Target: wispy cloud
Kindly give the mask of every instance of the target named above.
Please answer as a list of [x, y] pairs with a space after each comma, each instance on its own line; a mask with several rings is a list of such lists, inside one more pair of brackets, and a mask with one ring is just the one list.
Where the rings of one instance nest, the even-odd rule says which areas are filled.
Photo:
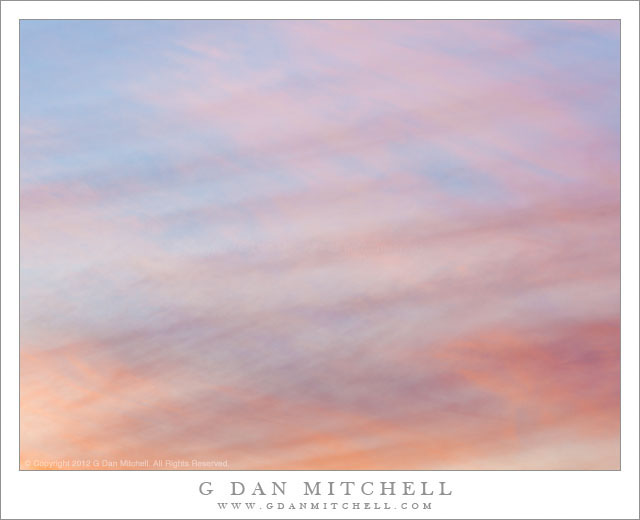
[[21, 458], [26, 459], [141, 458], [227, 459], [231, 469], [614, 469], [619, 465], [619, 24], [606, 21], [199, 21], [22, 21], [21, 39]]

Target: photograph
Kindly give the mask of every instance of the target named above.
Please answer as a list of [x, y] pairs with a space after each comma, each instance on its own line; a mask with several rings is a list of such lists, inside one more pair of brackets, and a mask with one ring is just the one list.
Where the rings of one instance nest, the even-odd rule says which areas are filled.
[[22, 469], [341, 469], [619, 469], [620, 460], [620, 34], [618, 21], [530, 20], [184, 21], [24, 20], [20, 27], [20, 463]]
[[1, 519], [16, 519], [578, 519], [640, 519], [639, 324], [640, 307], [639, 2], [630, 0], [522, 1], [176, 1], [172, 0], [40, 2], [8, 0], [1, 2], [1, 360]]

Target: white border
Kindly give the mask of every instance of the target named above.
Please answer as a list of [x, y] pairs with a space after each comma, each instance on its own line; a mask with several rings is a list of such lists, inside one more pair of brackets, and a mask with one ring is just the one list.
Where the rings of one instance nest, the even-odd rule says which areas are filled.
[[[230, 480], [256, 481], [287, 480], [292, 488], [304, 480], [397, 480], [446, 480], [453, 491], [452, 497], [434, 497], [431, 512], [408, 513], [407, 518], [638, 518], [638, 265], [638, 171], [638, 3], [633, 1], [507, 2], [125, 2], [2, 2], [2, 55], [2, 178], [2, 296], [2, 460], [2, 518], [251, 518], [247, 511], [223, 514], [215, 506], [219, 498], [203, 497], [196, 490], [202, 480], [212, 481], [215, 488], [225, 487]], [[18, 126], [18, 19], [24, 18], [430, 18], [605, 18], [622, 20], [622, 399], [622, 471], [601, 472], [361, 472], [241, 472], [18, 472], [18, 286], [19, 268], [18, 245]], [[402, 511], [340, 511], [319, 511], [306, 517], [375, 518], [402, 518]], [[262, 518], [301, 518], [304, 511], [259, 510], [253, 515]]]

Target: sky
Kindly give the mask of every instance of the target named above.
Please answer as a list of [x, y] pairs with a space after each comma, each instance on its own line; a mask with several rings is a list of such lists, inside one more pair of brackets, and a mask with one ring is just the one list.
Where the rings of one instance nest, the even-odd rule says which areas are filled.
[[227, 469], [619, 469], [620, 301], [620, 86], [619, 21], [21, 21], [20, 27], [20, 412], [21, 468], [33, 461], [152, 459], [227, 461]]

